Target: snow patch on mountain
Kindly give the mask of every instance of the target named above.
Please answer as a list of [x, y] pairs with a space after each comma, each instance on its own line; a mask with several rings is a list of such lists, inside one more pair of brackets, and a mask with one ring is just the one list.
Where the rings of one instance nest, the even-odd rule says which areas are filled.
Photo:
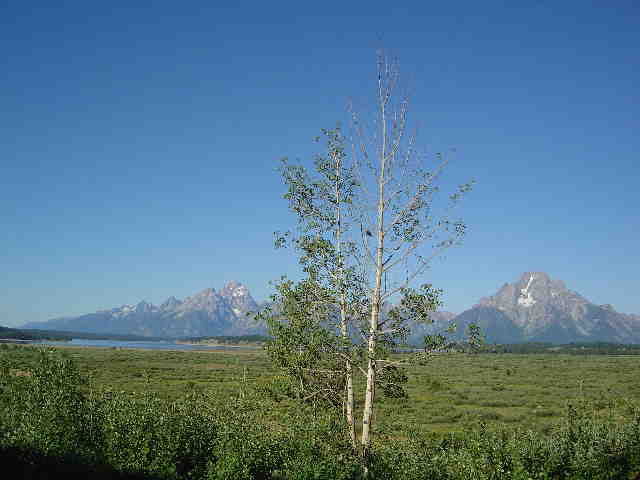
[[531, 293], [529, 290], [531, 284], [535, 278], [535, 274], [532, 273], [526, 286], [524, 289], [521, 289], [521, 293], [517, 300], [518, 304], [525, 307], [529, 307], [535, 304], [537, 302], [533, 298]]

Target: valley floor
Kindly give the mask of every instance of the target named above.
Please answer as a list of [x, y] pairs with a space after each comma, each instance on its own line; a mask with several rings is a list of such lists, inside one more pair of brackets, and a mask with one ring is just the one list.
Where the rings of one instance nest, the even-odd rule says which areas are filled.
[[[107, 348], [51, 348], [1, 344], [0, 349], [0, 461], [21, 470], [19, 478], [135, 478], [140, 480], [225, 479], [362, 479], [362, 461], [351, 451], [341, 419], [326, 408], [306, 407], [288, 397], [284, 378], [272, 368], [264, 351], [253, 349], [206, 351], [131, 350]], [[409, 366], [408, 398], [381, 398], [374, 421], [375, 439], [370, 464], [371, 478], [399, 479], [477, 480], [575, 479], [634, 480], [640, 473], [640, 356], [533, 354], [439, 354], [423, 365]]]
[[[409, 428], [423, 432], [443, 432], [458, 431], [481, 422], [491, 426], [508, 426], [547, 431], [562, 417], [568, 403], [584, 400], [592, 401], [604, 415], [624, 411], [626, 399], [640, 399], [640, 356], [529, 354], [448, 354], [435, 356], [427, 365], [409, 367], [408, 399], [382, 399], [375, 423], [381, 431], [400, 435]], [[271, 389], [278, 376], [271, 366], [264, 352], [254, 348], [217, 351], [157, 351], [59, 347], [76, 361], [82, 373], [91, 379], [92, 388], [132, 392], [155, 392], [166, 399], [176, 399], [188, 389], [196, 388], [219, 397], [234, 395], [246, 388]], [[286, 410], [298, 407], [275, 392], [276, 409]]]

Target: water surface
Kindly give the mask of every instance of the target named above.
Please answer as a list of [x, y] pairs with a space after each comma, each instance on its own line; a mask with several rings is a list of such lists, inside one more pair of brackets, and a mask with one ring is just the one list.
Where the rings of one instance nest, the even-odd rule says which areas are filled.
[[218, 345], [201, 345], [185, 344], [168, 341], [131, 341], [109, 340], [83, 339], [74, 338], [70, 341], [34, 341], [29, 343], [54, 346], [68, 346], [113, 348], [134, 349], [165, 350], [231, 350], [241, 348], [257, 348], [259, 347], [248, 345], [244, 346]]

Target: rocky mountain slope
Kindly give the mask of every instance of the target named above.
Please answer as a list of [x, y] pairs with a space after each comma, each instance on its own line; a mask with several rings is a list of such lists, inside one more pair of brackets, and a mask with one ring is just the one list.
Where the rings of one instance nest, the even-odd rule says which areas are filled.
[[453, 321], [457, 323], [459, 332], [464, 330], [469, 323], [478, 323], [489, 342], [504, 343], [516, 343], [528, 341], [535, 341], [557, 343], [600, 341], [622, 343], [640, 343], [640, 315], [630, 315], [617, 312], [611, 305], [595, 305], [577, 293], [568, 289], [562, 281], [550, 278], [545, 272], [525, 272], [515, 283], [506, 283], [492, 296], [481, 299], [477, 305], [455, 317]]
[[[506, 283], [492, 296], [481, 299], [478, 304], [458, 315], [448, 312], [436, 312], [432, 315], [434, 325], [415, 325], [408, 340], [415, 345], [421, 344], [424, 335], [442, 331], [452, 322], [458, 325], [457, 331], [460, 336], [470, 323], [478, 323], [489, 343], [517, 343], [531, 341], [558, 343], [597, 341], [621, 343], [640, 343], [640, 315], [619, 314], [611, 305], [595, 305], [577, 293], [566, 288], [562, 281], [553, 279], [543, 272], [526, 272], [515, 283]], [[127, 305], [76, 317], [66, 317], [38, 323], [30, 323], [22, 327], [65, 331], [139, 335], [159, 337], [187, 337], [229, 335], [265, 334], [264, 326], [255, 324], [248, 313], [260, 308], [245, 286], [237, 282], [230, 282], [219, 291], [209, 288], [182, 301], [172, 296], [158, 306], [143, 301], [135, 305]]]
[[135, 305], [126, 305], [108, 310], [104, 310], [76, 317], [66, 317], [54, 319], [44, 322], [27, 323], [24, 328], [45, 328], [51, 330], [84, 332], [128, 334], [161, 337], [184, 337], [228, 335], [260, 334], [265, 332], [264, 328], [254, 324], [247, 313], [256, 311], [259, 307], [245, 286], [237, 282], [229, 282], [219, 293], [210, 287], [182, 301], [172, 296], [159, 306], [143, 301]]

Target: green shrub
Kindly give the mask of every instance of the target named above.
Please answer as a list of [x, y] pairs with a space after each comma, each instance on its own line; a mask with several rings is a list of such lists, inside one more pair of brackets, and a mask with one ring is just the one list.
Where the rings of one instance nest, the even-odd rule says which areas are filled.
[[99, 461], [103, 441], [100, 422], [86, 397], [82, 393], [81, 388], [85, 383], [85, 379], [80, 375], [71, 360], [52, 351], [43, 349], [37, 352], [38, 357], [35, 367], [29, 370], [22, 370], [19, 365], [11, 364], [5, 357], [3, 364], [0, 397], [0, 414], [2, 418], [2, 428], [0, 432], [0, 445], [34, 449], [44, 455], [71, 457]]
[[[65, 459], [69, 465], [90, 464], [112, 476], [163, 479], [260, 479], [289, 480], [324, 479], [355, 480], [363, 477], [359, 461], [350, 449], [343, 426], [333, 412], [303, 409], [283, 414], [276, 422], [270, 412], [274, 404], [263, 391], [244, 389], [238, 395], [216, 398], [196, 387], [189, 388], [181, 398], [171, 402], [149, 393], [93, 392], [69, 358], [48, 350], [19, 349], [15, 352], [0, 352], [0, 445], [2, 453], [22, 456], [23, 464], [32, 469], [39, 462], [42, 471], [59, 469], [51, 458]], [[484, 425], [441, 437], [399, 431], [403, 439], [380, 435], [370, 465], [373, 479], [519, 480], [532, 479], [601, 480], [626, 479], [640, 471], [640, 410], [630, 401], [624, 401], [625, 419], [615, 417], [594, 405], [583, 401], [568, 407], [562, 422], [546, 433], [517, 430], [490, 430]], [[444, 413], [446, 423], [464, 420], [496, 420], [500, 414], [475, 409], [465, 413], [452, 410]], [[395, 435], [399, 432], [391, 426], [379, 425]]]

